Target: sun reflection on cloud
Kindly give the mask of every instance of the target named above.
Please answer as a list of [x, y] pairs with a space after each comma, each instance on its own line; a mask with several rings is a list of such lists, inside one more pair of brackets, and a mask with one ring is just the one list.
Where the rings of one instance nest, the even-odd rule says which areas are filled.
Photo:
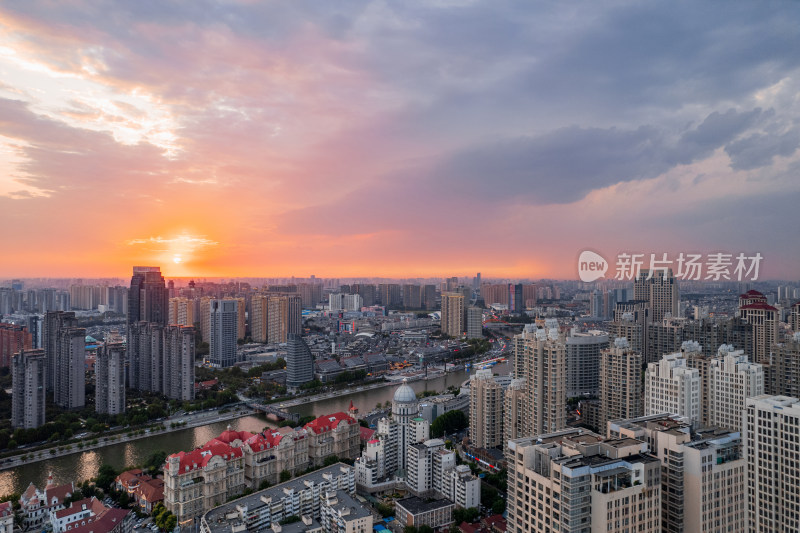
[[137, 248], [137, 252], [149, 259], [157, 261], [163, 264], [173, 264], [180, 267], [187, 265], [201, 258], [208, 249], [218, 246], [219, 242], [209, 239], [202, 235], [193, 235], [185, 232], [173, 237], [152, 236], [147, 238], [140, 238], [129, 240], [126, 244]]
[[24, 101], [33, 112], [76, 128], [110, 133], [118, 143], [131, 145], [145, 142], [162, 149], [165, 157], [174, 158], [181, 150], [177, 133], [178, 124], [169, 107], [141, 89], [122, 90], [105, 82], [98, 74], [106, 70], [102, 48], [93, 47], [84, 51], [80, 64], [74, 71], [57, 69], [40, 60], [14, 40], [13, 35], [0, 36], [0, 70], [4, 85], [0, 87], [0, 97]]

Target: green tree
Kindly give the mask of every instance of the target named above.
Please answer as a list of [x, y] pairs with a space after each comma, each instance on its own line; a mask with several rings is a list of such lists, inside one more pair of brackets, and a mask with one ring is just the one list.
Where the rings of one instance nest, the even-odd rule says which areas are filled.
[[404, 531], [404, 533], [418, 533], [418, 529], [414, 526], [405, 526]]
[[169, 514], [169, 515], [165, 521], [164, 524], [164, 530], [167, 531], [173, 531], [177, 525], [177, 518], [174, 514], [170, 513]]
[[497, 498], [492, 505], [492, 514], [501, 514], [505, 511], [506, 505], [506, 501], [501, 498]]
[[107, 464], [104, 464], [100, 466], [96, 480], [96, 484], [105, 491], [109, 489], [114, 482], [117, 475], [117, 473], [111, 465]]
[[290, 480], [292, 478], [292, 474], [288, 471], [283, 469], [280, 473], [280, 482], [283, 483]]
[[434, 533], [434, 531], [432, 527], [428, 525], [423, 525], [418, 528], [418, 533]]
[[469, 421], [466, 415], [461, 410], [452, 410], [441, 415], [436, 418], [431, 425], [430, 430], [430, 436], [436, 438], [441, 437], [446, 433], [451, 433], [462, 430], [468, 427]]
[[338, 456], [334, 455], [332, 456], [326, 457], [324, 461], [324, 466], [330, 466], [339, 462], [340, 462], [340, 460]]

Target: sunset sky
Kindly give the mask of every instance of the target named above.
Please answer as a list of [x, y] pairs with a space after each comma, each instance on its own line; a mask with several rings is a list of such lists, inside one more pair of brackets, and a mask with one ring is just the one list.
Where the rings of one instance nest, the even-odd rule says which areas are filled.
[[0, 4], [0, 277], [126, 276], [133, 264], [156, 264], [170, 276], [438, 276], [483, 273], [484, 277], [575, 278], [578, 253], [588, 248], [610, 257], [620, 251], [762, 253], [764, 277], [800, 280], [800, 152], [800, 5], [796, 2], [530, 2], [425, 0], [417, 2], [105, 1], [7, 1]]

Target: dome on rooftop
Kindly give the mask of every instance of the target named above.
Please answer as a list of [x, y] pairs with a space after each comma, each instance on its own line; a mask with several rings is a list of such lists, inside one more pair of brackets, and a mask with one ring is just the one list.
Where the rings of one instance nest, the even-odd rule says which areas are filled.
[[394, 395], [393, 402], [406, 403], [416, 402], [417, 400], [415, 391], [407, 384], [407, 379], [404, 378], [402, 384], [396, 391]]

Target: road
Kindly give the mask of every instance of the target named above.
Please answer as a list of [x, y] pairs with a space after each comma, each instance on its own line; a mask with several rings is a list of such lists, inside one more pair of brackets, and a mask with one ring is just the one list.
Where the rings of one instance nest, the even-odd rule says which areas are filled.
[[[88, 434], [80, 438], [85, 446], [79, 448], [77, 443], [56, 445], [50, 448], [21, 453], [15, 456], [0, 460], [0, 471], [14, 468], [24, 463], [29, 463], [41, 461], [100, 448], [111, 445], [128, 442], [153, 436], [172, 432], [252, 415], [258, 413], [248, 408], [242, 407], [232, 408], [228, 413], [220, 413], [224, 408], [190, 414], [178, 413], [159, 421], [153, 421], [165, 425], [165, 429], [145, 429], [142, 434], [128, 436], [125, 431], [142, 431], [138, 429], [123, 429], [120, 433], [105, 436]], [[179, 421], [186, 422], [178, 427], [172, 428], [168, 425]], [[99, 442], [96, 444], [85, 444], [95, 439]]]

